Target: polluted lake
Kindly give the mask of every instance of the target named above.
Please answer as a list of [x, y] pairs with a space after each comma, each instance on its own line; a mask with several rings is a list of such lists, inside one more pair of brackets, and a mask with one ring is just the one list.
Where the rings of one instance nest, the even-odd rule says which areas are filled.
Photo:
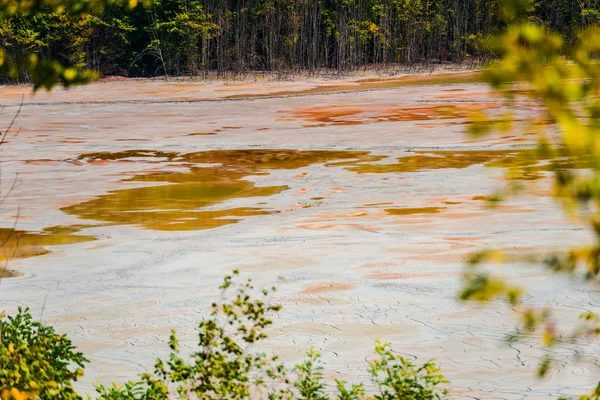
[[[259, 287], [277, 286], [276, 299], [283, 307], [259, 350], [279, 354], [283, 362], [293, 366], [311, 347], [320, 351], [326, 366], [325, 377], [356, 381], [369, 379], [364, 361], [371, 356], [376, 339], [390, 342], [397, 351], [421, 362], [435, 357], [449, 381], [452, 398], [534, 399], [560, 396], [566, 378], [575, 389], [596, 383], [599, 369], [592, 359], [566, 364], [542, 380], [536, 380], [537, 367], [546, 353], [533, 339], [513, 348], [505, 340], [519, 319], [500, 301], [481, 306], [457, 301], [462, 277], [471, 254], [490, 248], [536, 257], [557, 247], [589, 243], [594, 236], [582, 225], [568, 218], [554, 197], [552, 171], [557, 167], [576, 171], [583, 164], [576, 158], [537, 155], [536, 136], [505, 132], [473, 139], [465, 133], [472, 113], [515, 113], [518, 124], [533, 120], [541, 105], [529, 100], [507, 105], [472, 72], [407, 77], [236, 83], [146, 80], [99, 81], [82, 87], [32, 95], [28, 87], [2, 87], [0, 126], [7, 126], [19, 108], [18, 134], [9, 134], [1, 156], [3, 195], [0, 236], [5, 248], [0, 260], [6, 265], [0, 286], [0, 311], [12, 312], [23, 305], [70, 337], [91, 362], [78, 386], [83, 393], [94, 393], [94, 382], [122, 381], [153, 370], [156, 356], [167, 356], [170, 330], [177, 329], [182, 346], [189, 349], [197, 343], [197, 325], [218, 297], [223, 276], [235, 269]], [[567, 310], [598, 308], [598, 291], [585, 290], [566, 279], [547, 274], [543, 267], [517, 259], [494, 267], [529, 287], [533, 302], [550, 305], [561, 319]], [[519, 191], [498, 204], [494, 200], [510, 181]], [[579, 349], [567, 344], [558, 351], [566, 359], [577, 359]]]

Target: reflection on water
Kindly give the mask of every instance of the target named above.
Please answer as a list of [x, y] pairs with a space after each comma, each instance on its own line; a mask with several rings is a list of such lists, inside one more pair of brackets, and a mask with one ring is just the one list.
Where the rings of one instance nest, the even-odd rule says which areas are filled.
[[10, 228], [0, 228], [0, 239], [2, 244], [2, 248], [0, 252], [0, 261], [6, 261], [12, 259], [33, 257], [49, 253], [50, 251], [45, 247], [80, 243], [95, 240], [93, 236], [76, 235], [72, 234], [77, 232], [86, 226], [72, 226], [70, 227], [58, 226], [46, 228], [40, 232], [31, 232], [19, 230], [14, 230]]
[[130, 160], [150, 157], [176, 163], [191, 168], [188, 172], [162, 172], [135, 176], [127, 180], [159, 183], [161, 185], [112, 191], [89, 201], [63, 208], [64, 212], [83, 219], [101, 221], [109, 223], [138, 225], [147, 229], [164, 230], [196, 230], [214, 228], [238, 222], [241, 217], [269, 214], [269, 209], [242, 207], [214, 210], [204, 209], [230, 200], [242, 198], [271, 196], [287, 190], [289, 186], [273, 186], [257, 187], [254, 183], [242, 178], [252, 175], [266, 175], [270, 170], [285, 169], [290, 170], [335, 160], [350, 159], [360, 160], [368, 157], [369, 151], [308, 151], [286, 150], [215, 150], [184, 154], [147, 151], [132, 151], [113, 153], [97, 153], [82, 155], [79, 159], [88, 161], [109, 160]]

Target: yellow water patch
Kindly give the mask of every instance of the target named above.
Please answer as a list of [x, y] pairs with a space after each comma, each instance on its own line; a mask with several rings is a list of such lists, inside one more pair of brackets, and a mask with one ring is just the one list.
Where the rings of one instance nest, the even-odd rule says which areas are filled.
[[80, 160], [86, 160], [91, 162], [98, 161], [109, 161], [122, 160], [134, 158], [148, 158], [146, 159], [165, 158], [168, 160], [172, 160], [178, 156], [178, 153], [174, 152], [166, 152], [151, 150], [125, 150], [127, 151], [113, 152], [100, 152], [83, 154], [77, 158]]
[[434, 214], [439, 213], [446, 208], [444, 207], [423, 207], [419, 208], [402, 208], [384, 209], [388, 214], [397, 215], [403, 215], [426, 214]]
[[303, 151], [287, 149], [261, 149], [259, 150], [217, 150], [193, 153], [189, 153], [181, 156], [182, 161], [194, 163], [204, 163], [219, 164], [229, 168], [242, 168], [255, 172], [263, 170], [282, 169], [291, 170], [331, 161], [348, 159], [363, 160], [369, 156], [370, 152], [366, 151], [357, 151], [309, 150]]
[[215, 228], [237, 222], [240, 217], [266, 214], [267, 212], [258, 208], [236, 208], [214, 211], [199, 210], [203, 208], [236, 198], [270, 196], [286, 190], [287, 186], [256, 187], [254, 183], [236, 178], [228, 183], [225, 177], [217, 177], [214, 182], [194, 181], [194, 172], [189, 173], [137, 176], [132, 180], [150, 180], [149, 177], [165, 182], [170, 181], [162, 178], [176, 178], [179, 183], [112, 191], [95, 199], [61, 209], [66, 213], [85, 219], [120, 224], [137, 225], [148, 229], [163, 230], [195, 230]]
[[45, 247], [81, 243], [96, 240], [93, 236], [75, 235], [73, 233], [77, 232], [83, 227], [66, 227], [58, 226], [47, 228], [40, 232], [31, 232], [6, 228], [0, 228], [0, 240], [2, 245], [0, 248], [0, 261], [6, 261], [12, 259], [33, 257], [49, 253], [51, 251]]
[[135, 225], [148, 229], [163, 230], [197, 230], [214, 228], [238, 222], [243, 217], [267, 214], [271, 211], [260, 208], [241, 207], [221, 210], [206, 210], [205, 207], [215, 206], [229, 200], [241, 198], [272, 196], [288, 189], [288, 186], [275, 186], [257, 187], [254, 183], [241, 178], [253, 175], [266, 175], [270, 170], [283, 169], [293, 170], [314, 164], [343, 159], [359, 159], [368, 157], [369, 151], [301, 151], [285, 150], [219, 150], [182, 154], [146, 151], [137, 151], [113, 153], [97, 153], [81, 156], [80, 159], [95, 159], [119, 161], [124, 158], [155, 156], [179, 163], [177, 167], [185, 166], [190, 168], [188, 172], [163, 172], [137, 175], [127, 180], [158, 183], [161, 185], [112, 191], [97, 198], [61, 209], [66, 213], [83, 219], [101, 221], [109, 223]]
[[523, 164], [528, 162], [534, 165], [538, 163], [535, 157], [536, 149], [526, 149], [522, 150], [483, 150], [461, 151], [416, 151], [406, 156], [398, 158], [396, 163], [376, 164], [362, 162], [359, 160], [346, 163], [348, 170], [359, 173], [398, 173], [417, 172], [430, 170], [447, 169], [461, 169], [476, 165], [483, 164], [488, 167], [499, 167], [505, 165], [510, 165], [512, 161], [518, 161]]

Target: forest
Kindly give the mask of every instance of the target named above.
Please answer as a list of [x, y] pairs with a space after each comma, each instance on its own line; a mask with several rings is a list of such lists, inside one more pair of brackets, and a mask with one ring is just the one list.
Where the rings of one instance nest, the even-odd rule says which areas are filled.
[[[7, 58], [17, 59], [27, 54], [37, 54], [46, 59], [54, 59], [67, 66], [90, 69], [104, 76], [116, 75], [136, 77], [166, 75], [193, 75], [243, 73], [254, 71], [315, 71], [325, 69], [344, 71], [375, 66], [457, 63], [471, 62], [496, 57], [482, 39], [504, 27], [497, 0], [155, 0], [147, 7], [130, 0], [128, 4], [109, 3], [100, 12], [72, 14], [49, 8], [30, 14], [16, 12], [4, 18], [0, 27], [0, 48]], [[570, 41], [580, 28], [600, 22], [600, 0], [537, 0], [531, 7], [529, 18], [531, 22], [561, 33]], [[19, 79], [29, 80], [27, 73], [21, 73]]]

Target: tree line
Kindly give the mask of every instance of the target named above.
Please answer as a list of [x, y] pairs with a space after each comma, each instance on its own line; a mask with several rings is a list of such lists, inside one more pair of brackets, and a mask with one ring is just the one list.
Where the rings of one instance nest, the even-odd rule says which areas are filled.
[[[15, 13], [0, 21], [0, 48], [9, 57], [17, 58], [24, 54], [37, 54], [44, 58], [54, 59], [68, 66], [91, 69], [105, 75], [147, 76], [162, 75], [197, 75], [215, 71], [220, 74], [230, 72], [336, 69], [351, 70], [371, 65], [462, 62], [466, 59], [494, 56], [481, 39], [503, 27], [498, 0], [155, 0], [150, 7], [132, 7], [128, 4], [107, 4], [100, 13], [59, 13], [48, 8], [30, 15]], [[539, 0], [530, 8], [530, 21], [560, 32], [570, 39], [582, 27], [600, 22], [600, 0]]]

